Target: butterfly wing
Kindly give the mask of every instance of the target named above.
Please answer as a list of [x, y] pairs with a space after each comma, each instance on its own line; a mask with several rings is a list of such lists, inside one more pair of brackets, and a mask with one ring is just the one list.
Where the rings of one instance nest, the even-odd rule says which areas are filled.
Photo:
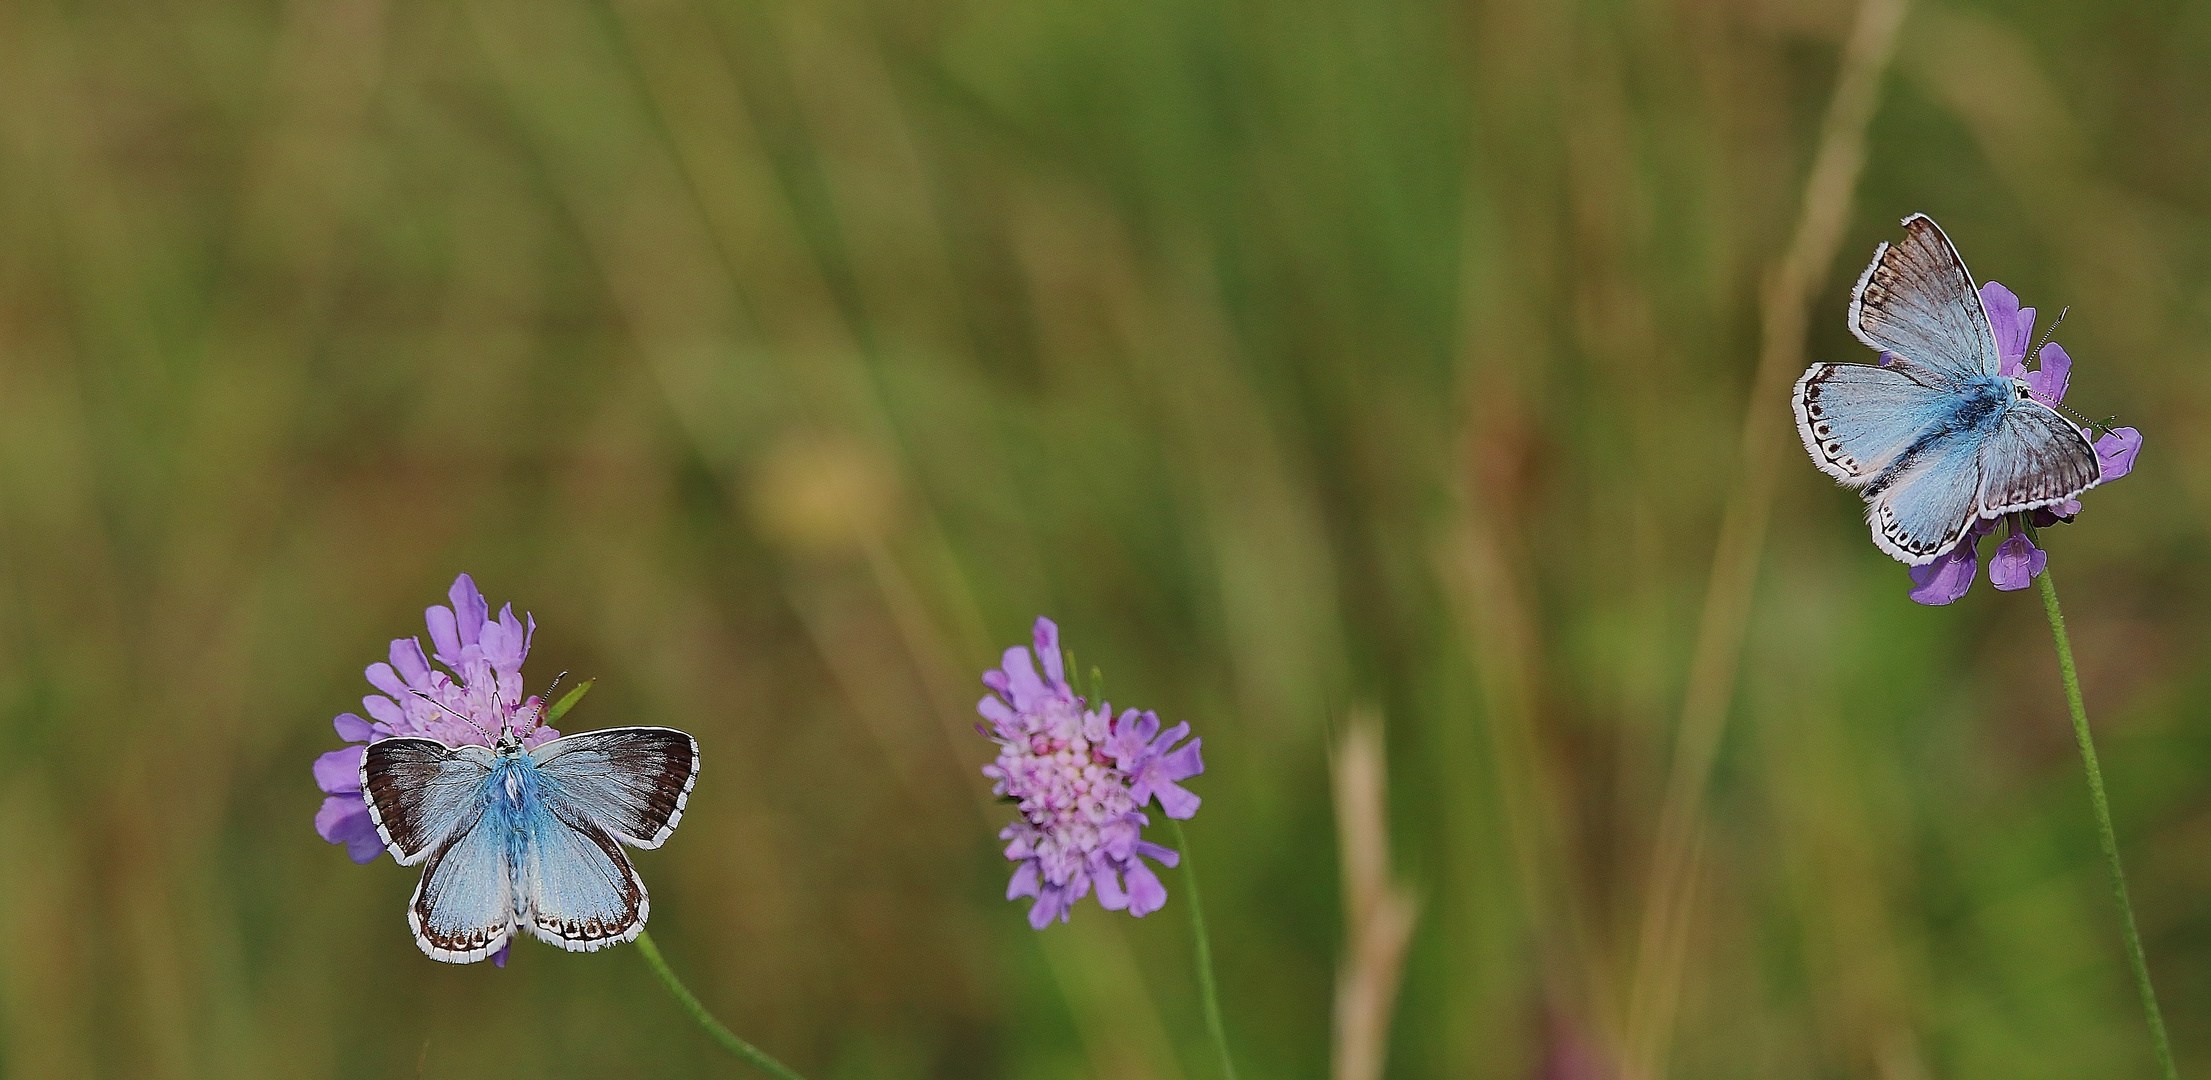
[[472, 811], [465, 815], [458, 831], [434, 848], [408, 907], [409, 924], [421, 949], [434, 959], [450, 963], [471, 963], [487, 958], [509, 943], [516, 920], [507, 812], [488, 797], [472, 800]]
[[647, 849], [659, 847], [675, 829], [700, 770], [697, 741], [682, 731], [659, 727], [626, 727], [579, 733], [548, 742], [531, 751], [549, 802], [566, 808], [569, 816], [594, 823], [624, 843]]
[[1908, 236], [1896, 245], [1882, 244], [1854, 289], [1848, 315], [1849, 328], [1861, 341], [1876, 349], [1894, 352], [1954, 383], [1999, 373], [2000, 360], [1993, 330], [1961, 256], [1936, 224], [1924, 214], [1915, 214], [1902, 221]]
[[1976, 500], [1981, 487], [1979, 457], [1985, 436], [1972, 429], [1944, 432], [1921, 441], [1865, 488], [1872, 538], [1884, 552], [1909, 565], [1925, 565], [1953, 549], [1980, 516]]
[[495, 758], [489, 749], [479, 746], [452, 747], [428, 738], [394, 737], [370, 744], [363, 757], [360, 780], [371, 817], [390, 854], [401, 866], [420, 863], [439, 842], [454, 834], [471, 812], [484, 780], [491, 775]]
[[590, 951], [635, 939], [650, 913], [644, 885], [620, 847], [624, 843], [649, 849], [664, 843], [678, 823], [699, 770], [698, 744], [688, 734], [668, 728], [630, 727], [580, 733], [549, 742], [532, 751], [543, 808], [533, 831], [532, 865], [525, 878], [531, 902], [530, 930], [542, 940], [572, 951]]
[[2000, 426], [1981, 444], [1979, 456], [1979, 516], [1991, 517], [2048, 506], [2074, 498], [2101, 481], [2101, 463], [2086, 434], [2055, 411], [2033, 399], [2021, 397], [2004, 413]]
[[642, 931], [650, 909], [645, 887], [614, 836], [598, 824], [576, 814], [572, 805], [549, 799], [535, 809], [529, 860], [521, 879], [528, 906], [528, 927], [538, 939], [574, 952], [592, 951], [633, 940]]
[[1944, 422], [1953, 409], [1954, 392], [1925, 385], [1895, 367], [1879, 367], [1862, 364], [1814, 364], [1795, 385], [1792, 402], [1801, 437], [1816, 466], [1847, 486], [1861, 489]]

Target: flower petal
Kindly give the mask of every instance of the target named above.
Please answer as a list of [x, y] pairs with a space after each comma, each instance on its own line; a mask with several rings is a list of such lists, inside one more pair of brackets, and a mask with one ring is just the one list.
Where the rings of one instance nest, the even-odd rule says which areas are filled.
[[2005, 377], [2020, 377], [2035, 315], [2033, 309], [2020, 309], [2016, 295], [1998, 282], [1990, 281], [1981, 286], [1980, 296], [1998, 346], [2001, 362], [1999, 374]]
[[1131, 902], [1130, 894], [1124, 890], [1117, 870], [1102, 859], [1097, 859], [1091, 871], [1091, 876], [1100, 905], [1108, 911], [1122, 910], [1129, 907]]
[[338, 715], [334, 721], [334, 727], [339, 737], [348, 742], [368, 742], [374, 737], [375, 732], [370, 723], [356, 714], [349, 712]]
[[344, 795], [332, 794], [324, 799], [314, 818], [315, 829], [325, 840], [333, 843], [342, 842], [355, 831], [356, 822], [368, 824], [373, 830], [373, 823], [369, 821], [366, 804], [362, 796], [358, 792]]
[[1202, 739], [1193, 739], [1186, 745], [1163, 756], [1160, 760], [1159, 767], [1168, 780], [1177, 781], [1201, 774], [1204, 770], [1201, 754]]
[[315, 828], [328, 842], [346, 844], [348, 855], [354, 862], [364, 864], [373, 860], [385, 850], [364, 801], [358, 793], [332, 795], [325, 799], [315, 818]]
[[2050, 341], [2039, 350], [2037, 369], [2024, 375], [2030, 391], [2046, 403], [2054, 405], [2062, 400], [2067, 388], [2071, 363], [2070, 357], [2059, 344]]
[[1180, 722], [1149, 740], [1145, 748], [1149, 755], [1156, 756], [1164, 753], [1175, 743], [1188, 736], [1191, 726], [1186, 722]]
[[1116, 757], [1119, 768], [1132, 773], [1139, 771], [1143, 760], [1148, 754], [1161, 722], [1154, 711], [1141, 711], [1131, 708], [1124, 711], [1116, 720], [1112, 735], [1106, 748], [1108, 753]]
[[372, 833], [347, 839], [345, 843], [348, 857], [357, 864], [365, 864], [371, 862], [384, 853], [385, 849], [381, 839]]
[[1151, 793], [1159, 802], [1163, 812], [1170, 818], [1185, 820], [1192, 818], [1201, 804], [1201, 798], [1171, 781], [1160, 779], [1154, 779]]
[[519, 671], [526, 654], [527, 632], [512, 611], [512, 604], [503, 607], [497, 620], [487, 622], [479, 639], [487, 658], [495, 670], [507, 675]]
[[1141, 837], [1141, 826], [1149, 821], [1140, 813], [1131, 813], [1118, 820], [1100, 827], [1098, 850], [1104, 853], [1106, 857], [1116, 862], [1124, 862], [1133, 857]]
[[407, 686], [427, 690], [431, 685], [431, 670], [418, 638], [408, 637], [391, 641], [390, 664]]
[[1947, 605], [1964, 596], [1970, 588], [1978, 569], [1976, 548], [1970, 539], [1928, 565], [1909, 567], [1909, 574], [1915, 586], [1908, 594], [1913, 601], [1930, 606]]
[[1058, 629], [1053, 621], [1040, 615], [1032, 626], [1032, 640], [1037, 658], [1041, 663], [1046, 682], [1053, 687], [1065, 686], [1066, 679], [1059, 642]]
[[1031, 859], [1020, 863], [1009, 882], [1006, 897], [1008, 901], [1021, 897], [1033, 897], [1038, 895], [1040, 882], [1036, 860]]
[[1046, 687], [1037, 674], [1028, 649], [1024, 647], [1013, 647], [1006, 650], [1002, 658], [1002, 669], [1007, 677], [1007, 691], [1011, 697], [1011, 703], [1017, 710], [1025, 712], [1041, 708], [1047, 697]]
[[1062, 900], [1060, 890], [1054, 889], [1039, 896], [1029, 909], [1028, 920], [1033, 929], [1042, 930], [1049, 926], [1055, 918], [1066, 922], [1066, 914], [1069, 903]]
[[449, 598], [452, 603], [460, 645], [464, 647], [477, 644], [488, 615], [488, 605], [470, 575], [463, 573], [458, 576], [449, 591]]
[[408, 720], [404, 711], [394, 701], [379, 695], [365, 695], [362, 700], [365, 710], [378, 722], [388, 727], [396, 733], [412, 730], [413, 726]]
[[2028, 587], [2033, 577], [2042, 573], [2047, 561], [2047, 553], [2036, 547], [2024, 533], [2017, 533], [2006, 539], [1991, 559], [1989, 574], [1992, 583], [1998, 590], [2013, 591]]
[[999, 697], [994, 694], [983, 696], [978, 702], [976, 711], [1002, 732], [1010, 734], [1018, 719], [1018, 714]]
[[366, 750], [366, 746], [357, 744], [319, 755], [311, 770], [318, 785], [326, 793], [334, 794], [360, 791], [359, 776]]
[[386, 696], [398, 702], [406, 702], [414, 698], [407, 683], [402, 679], [390, 664], [380, 661], [369, 666], [365, 672], [366, 679]]
[[2143, 440], [2141, 433], [2133, 427], [2122, 427], [2113, 430], [2098, 438], [2095, 445], [2102, 471], [2102, 482], [2108, 482], [2128, 474], [2131, 470]]
[[1131, 860], [1124, 868], [1127, 881], [1127, 910], [1133, 917], [1142, 917], [1159, 910], [1164, 906], [1168, 893], [1154, 871], [1140, 860]]
[[433, 643], [435, 657], [438, 661], [456, 669], [461, 662], [462, 646], [458, 636], [456, 617], [451, 609], [438, 605], [432, 605], [425, 610], [425, 621]]

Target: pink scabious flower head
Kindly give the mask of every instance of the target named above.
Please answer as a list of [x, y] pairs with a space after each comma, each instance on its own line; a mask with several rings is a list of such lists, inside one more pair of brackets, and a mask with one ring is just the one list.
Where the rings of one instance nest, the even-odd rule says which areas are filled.
[[426, 656], [417, 637], [392, 640], [387, 661], [368, 666], [365, 677], [378, 692], [362, 698], [368, 720], [351, 711], [335, 717], [336, 734], [351, 745], [318, 756], [311, 771], [326, 796], [315, 817], [315, 829], [328, 842], [344, 845], [355, 863], [369, 863], [385, 851], [360, 790], [359, 773], [367, 744], [396, 736], [428, 737], [450, 745], [491, 745], [504, 731], [513, 730], [530, 749], [559, 736], [552, 728], [539, 725], [541, 699], [523, 696], [521, 668], [534, 632], [534, 617], [517, 618], [508, 604], [495, 618], [471, 577], [462, 573], [448, 591], [452, 607], [430, 606], [425, 615], [434, 653]]
[[[2050, 341], [2036, 351], [2036, 367], [2028, 370], [2026, 362], [2036, 316], [2035, 308], [2021, 308], [2014, 293], [1992, 280], [1981, 287], [1980, 296], [1997, 340], [2000, 362], [1999, 375], [2024, 381], [2031, 397], [2057, 410], [2067, 392], [2072, 361], [2062, 346]], [[1928, 565], [1910, 568], [1910, 599], [1923, 604], [1944, 606], [1967, 594], [1977, 574], [1977, 542], [1996, 531], [1995, 519], [1978, 521], [1958, 546]], [[2026, 533], [2015, 526], [1990, 560], [1989, 577], [1998, 590], [2026, 589], [2045, 568], [2048, 554], [2037, 547]], [[2101, 469], [2100, 483], [2108, 483], [2129, 473], [2142, 442], [2142, 434], [2132, 426], [2107, 429], [2100, 436], [2088, 428]], [[2078, 498], [2031, 512], [2033, 526], [2040, 529], [2071, 520], [2083, 509]]]
[[984, 673], [983, 683], [993, 692], [980, 700], [977, 711], [990, 723], [976, 728], [1001, 746], [997, 759], [981, 771], [993, 781], [993, 792], [1016, 805], [1021, 816], [1001, 831], [1006, 857], [1016, 863], [1006, 898], [1033, 897], [1028, 921], [1037, 930], [1069, 918], [1074, 903], [1095, 889], [1100, 906], [1141, 917], [1163, 907], [1167, 890], [1144, 858], [1172, 867], [1180, 862], [1177, 852], [1141, 838], [1150, 820], [1143, 809], [1154, 801], [1168, 817], [1188, 820], [1202, 801], [1179, 783], [1203, 772], [1200, 739], [1176, 747], [1191, 731], [1187, 722], [1165, 729], [1154, 712], [1128, 709], [1116, 716], [1107, 702], [1090, 703], [1068, 684], [1055, 623], [1040, 616], [1033, 626], [1033, 648], [1008, 648], [1000, 668]]

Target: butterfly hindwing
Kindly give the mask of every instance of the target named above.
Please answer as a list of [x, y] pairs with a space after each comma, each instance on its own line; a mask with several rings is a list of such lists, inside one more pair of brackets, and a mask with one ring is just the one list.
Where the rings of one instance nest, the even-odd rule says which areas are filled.
[[1906, 239], [1894, 244], [1882, 244], [1854, 289], [1848, 315], [1848, 327], [1862, 341], [1875, 349], [1895, 352], [1955, 383], [1999, 374], [2000, 358], [1990, 323], [1961, 256], [1936, 224], [1923, 213], [1905, 218]]
[[2101, 481], [2101, 464], [2086, 434], [2054, 410], [2031, 398], [2021, 397], [2003, 415], [2001, 425], [1980, 445], [1978, 507], [1980, 516], [1989, 517], [2048, 506], [2073, 498]]
[[1974, 430], [1944, 432], [1922, 441], [1865, 489], [1868, 519], [1874, 541], [1886, 553], [1910, 565], [1925, 565], [1956, 546], [1981, 516], [1976, 507], [1980, 475], [1978, 460], [1982, 439]]
[[495, 759], [490, 749], [479, 746], [450, 747], [431, 738], [395, 737], [370, 744], [364, 754], [360, 776], [362, 789], [372, 820], [391, 855], [402, 866], [421, 862], [439, 842], [455, 832], [494, 767]]
[[530, 752], [540, 771], [547, 799], [560, 815], [595, 824], [623, 842], [646, 849], [659, 847], [676, 827], [698, 774], [699, 756], [696, 740], [680, 730], [658, 727], [625, 727], [579, 733], [548, 742]]
[[484, 959], [507, 944], [515, 922], [513, 876], [507, 840], [506, 815], [488, 799], [472, 801], [473, 812], [466, 815], [458, 831], [436, 847], [427, 862], [408, 909], [408, 922], [425, 954], [448, 963], [469, 963]]
[[520, 885], [529, 905], [529, 926], [535, 937], [570, 951], [592, 951], [632, 940], [641, 932], [650, 910], [645, 887], [614, 836], [598, 824], [574, 814], [573, 807], [551, 801], [543, 804], [531, 830], [534, 840]]
[[1792, 401], [1800, 435], [1815, 464], [1847, 486], [1862, 488], [1943, 422], [1950, 409], [1951, 392], [1922, 384], [1896, 368], [1856, 364], [1814, 364], [1796, 384]]

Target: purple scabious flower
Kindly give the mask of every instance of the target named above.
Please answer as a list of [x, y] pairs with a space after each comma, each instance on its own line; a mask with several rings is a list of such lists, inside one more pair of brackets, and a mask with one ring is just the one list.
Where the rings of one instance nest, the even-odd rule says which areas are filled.
[[[2024, 381], [2031, 397], [2056, 409], [2067, 391], [2072, 361], [2062, 346], [2051, 341], [2037, 351], [2035, 369], [2025, 367], [2036, 314], [2035, 308], [2021, 308], [2014, 293], [1992, 280], [1979, 291], [1998, 344], [2001, 376]], [[1961, 544], [1932, 563], [1910, 568], [1912, 601], [1930, 605], [1950, 604], [1966, 595], [1978, 573], [1977, 542], [1997, 530], [1994, 518], [1977, 521]], [[1998, 590], [2025, 589], [2044, 569], [2048, 556], [2016, 525], [1990, 560], [1989, 578]], [[2096, 437], [2088, 428], [2101, 466], [2101, 483], [2111, 482], [2130, 472], [2143, 435], [2133, 427], [2119, 427]], [[2078, 498], [2032, 512], [2033, 524], [2037, 529], [2072, 519], [2082, 510]]]
[[1171, 868], [1180, 862], [1178, 852], [1141, 838], [1141, 829], [1151, 822], [1142, 809], [1154, 800], [1169, 818], [1189, 819], [1202, 801], [1179, 783], [1204, 771], [1198, 738], [1176, 747], [1191, 731], [1187, 722], [1163, 730], [1155, 712], [1127, 709], [1115, 717], [1108, 702], [1092, 706], [1067, 683], [1055, 623], [1040, 616], [1033, 626], [1033, 648], [1008, 648], [1001, 668], [984, 673], [983, 682], [993, 693], [982, 698], [977, 710], [990, 724], [976, 729], [1000, 744], [999, 758], [981, 771], [994, 782], [993, 793], [1015, 802], [1022, 817], [1001, 831], [1006, 857], [1017, 864], [1006, 898], [1034, 897], [1028, 921], [1037, 930], [1069, 918], [1074, 903], [1095, 889], [1101, 906], [1141, 917], [1163, 907], [1166, 890], [1144, 857]]
[[[510, 726], [522, 734], [523, 745], [532, 748], [559, 736], [553, 729], [538, 725], [540, 699], [522, 696], [521, 668], [534, 632], [534, 617], [517, 620], [509, 604], [494, 618], [472, 578], [462, 573], [448, 591], [452, 606], [429, 606], [425, 615], [435, 653], [426, 656], [417, 637], [392, 640], [388, 660], [368, 666], [365, 677], [379, 692], [362, 698], [369, 720], [349, 711], [335, 718], [336, 733], [352, 745], [320, 755], [313, 764], [313, 776], [326, 796], [315, 817], [315, 828], [326, 841], [344, 845], [355, 863], [371, 862], [385, 851], [361, 793], [359, 775], [367, 744], [396, 736], [424, 736], [451, 745], [490, 745]], [[432, 657], [447, 670], [431, 667]]]

